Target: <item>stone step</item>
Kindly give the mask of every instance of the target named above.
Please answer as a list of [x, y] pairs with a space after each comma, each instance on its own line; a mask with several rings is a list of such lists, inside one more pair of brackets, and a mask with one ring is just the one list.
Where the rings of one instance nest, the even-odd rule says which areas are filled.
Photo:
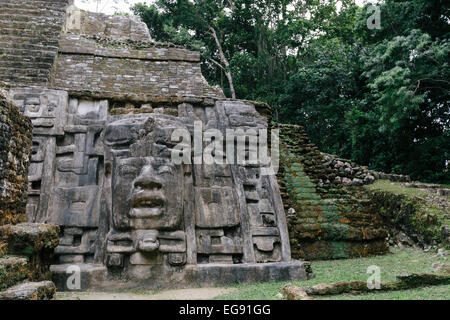
[[7, 20], [0, 20], [0, 27], [3, 28], [11, 28], [15, 30], [44, 30], [48, 31], [52, 30], [55, 34], [59, 34], [59, 30], [55, 30], [55, 26], [44, 22], [45, 23], [27, 22], [18, 22]]
[[28, 84], [36, 86], [42, 86], [46, 84], [46, 82], [41, 80], [43, 79], [37, 76], [28, 76], [12, 75], [8, 75], [3, 77], [1, 81], [10, 81], [14, 83], [19, 83]]
[[156, 271], [149, 266], [145, 266], [141, 265], [132, 267], [131, 277], [124, 281], [113, 280], [106, 278], [106, 268], [102, 265], [73, 265], [81, 268], [81, 289], [77, 290], [67, 288], [67, 282], [73, 274], [73, 269], [69, 270], [70, 265], [56, 265], [51, 268], [56, 286], [59, 291], [82, 291], [91, 290], [112, 291], [137, 288], [151, 290], [159, 288], [170, 288], [209, 287], [225, 286], [229, 284], [280, 281], [292, 281], [307, 280], [313, 276], [308, 263], [293, 260], [290, 262], [285, 262], [257, 264], [218, 264], [190, 265], [183, 269], [180, 269], [171, 281], [167, 281], [166, 277], [170, 277], [170, 272], [165, 275], [163, 270]]
[[31, 63], [29, 62], [38, 63], [44, 63], [49, 64], [53, 67], [54, 58], [53, 56], [41, 57], [32, 56], [14, 55], [9, 55], [6, 57], [0, 55], [0, 63], [3, 59], [3, 61], [14, 62], [18, 62]]
[[57, 16], [52, 16], [47, 14], [45, 15], [42, 14], [28, 15], [14, 13], [14, 14], [2, 12], [1, 14], [0, 12], [0, 20], [3, 21], [7, 21], [10, 23], [18, 23], [26, 25], [43, 25], [58, 22], [58, 23], [63, 21], [57, 20], [61, 18]]
[[22, 255], [31, 256], [41, 249], [53, 249], [59, 244], [59, 227], [54, 225], [41, 224], [37, 223], [22, 223], [15, 225], [6, 225], [0, 227], [0, 235], [8, 239], [8, 254], [15, 255]]
[[55, 30], [55, 28], [37, 29], [15, 29], [8, 26], [3, 26], [0, 30], [0, 34], [3, 35], [14, 35], [14, 36], [27, 38], [28, 37], [36, 37], [40, 40], [50, 41], [54, 41], [58, 39], [59, 31]]
[[[23, 50], [22, 48], [4, 47], [0, 51], [0, 59], [6, 60], [13, 59], [16, 57], [21, 58], [29, 58], [33, 60], [40, 61], [44, 58], [53, 58], [47, 62], [53, 62], [53, 59], [57, 55], [56, 51], [54, 52], [48, 51], [44, 49], [38, 50], [40, 49], [30, 50]], [[0, 45], [6, 42], [0, 37]], [[26, 60], [29, 61], [31, 60]]]
[[57, 10], [47, 9], [41, 8], [27, 9], [23, 8], [19, 9], [15, 8], [5, 7], [2, 6], [2, 14], [29, 17], [41, 16], [52, 17], [60, 18], [61, 16], [61, 11]]
[[56, 56], [56, 51], [38, 50], [26, 50], [10, 48], [3, 48], [2, 51], [2, 55], [6, 54], [7, 55], [11, 54], [13, 55], [17, 55], [26, 57], [27, 56], [36, 56], [45, 57], [52, 56]]
[[62, 1], [47, 1], [49, 0], [43, 1], [16, 1], [18, 0], [10, 1], [11, 0], [6, 1], [2, 0], [0, 3], [0, 7], [5, 8], [10, 8], [18, 10], [18, 11], [23, 10], [36, 10], [38, 9], [53, 10], [61, 12], [65, 12], [66, 8], [66, 2]]
[[49, 70], [52, 66], [52, 64], [50, 63], [46, 63], [28, 62], [24, 61], [20, 62], [9, 61], [9, 62], [0, 60], [0, 69], [3, 68], [8, 69], [12, 71], [14, 70], [22, 72], [25, 71], [27, 75], [28, 74], [40, 74], [44, 75], [49, 74]]
[[25, 68], [11, 68], [0, 66], [0, 72], [14, 72], [14, 74], [5, 74], [4, 78], [15, 79], [21, 79], [36, 78], [38, 79], [43, 77], [46, 78], [49, 74], [50, 73], [46, 70], [41, 69]]
[[17, 43], [24, 43], [38, 45], [42, 45], [54, 47], [58, 48], [59, 43], [58, 39], [49, 39], [32, 36], [21, 36], [17, 34], [5, 33], [0, 33], [0, 41], [4, 42]]

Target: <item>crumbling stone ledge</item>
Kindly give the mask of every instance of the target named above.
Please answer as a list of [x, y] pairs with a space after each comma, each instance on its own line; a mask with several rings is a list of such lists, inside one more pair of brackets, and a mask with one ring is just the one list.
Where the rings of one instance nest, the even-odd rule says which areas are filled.
[[23, 223], [16, 225], [8, 225], [0, 227], [0, 240], [3, 244], [7, 243], [7, 248], [2, 250], [8, 255], [21, 256], [26, 257], [28, 261], [28, 267], [30, 270], [29, 280], [45, 280], [50, 279], [50, 265], [52, 261], [54, 248], [59, 244], [59, 227], [53, 225], [29, 223]]
[[5, 291], [0, 293], [0, 300], [51, 300], [56, 292], [56, 288], [53, 282], [49, 281], [45, 281], [41, 282], [29, 282], [17, 285], [12, 287]]
[[450, 273], [448, 270], [446, 274], [403, 274], [397, 276], [398, 281], [380, 283], [380, 289], [370, 289], [365, 281], [357, 281], [339, 282], [328, 284], [319, 284], [314, 286], [300, 287], [289, 284], [282, 286], [280, 292], [284, 300], [313, 300], [312, 296], [327, 296], [344, 294], [348, 293], [355, 294], [359, 294], [371, 292], [381, 292], [412, 289], [427, 286], [446, 285], [450, 285]]

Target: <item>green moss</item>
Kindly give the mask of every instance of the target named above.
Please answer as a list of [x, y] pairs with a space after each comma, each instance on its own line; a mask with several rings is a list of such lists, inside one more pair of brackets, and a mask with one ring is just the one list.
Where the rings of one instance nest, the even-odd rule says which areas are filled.
[[333, 250], [333, 257], [336, 259], [343, 259], [348, 257], [348, 253], [347, 244], [346, 242], [331, 242], [331, 243]]
[[[379, 249], [379, 254], [386, 251], [385, 246], [378, 245], [379, 240], [384, 240], [384, 235], [375, 231], [382, 227], [376, 224], [380, 221], [366, 214], [366, 210], [359, 200], [368, 198], [366, 194], [356, 195], [353, 190], [330, 182], [334, 180], [334, 176], [322, 165], [324, 161], [323, 155], [312, 145], [301, 127], [295, 126], [273, 124], [280, 127], [280, 171], [279, 180], [285, 206], [295, 208], [298, 217], [288, 219], [292, 251], [295, 258], [320, 259], [338, 259], [372, 253]], [[367, 246], [374, 250], [366, 250]]]
[[30, 256], [34, 254], [35, 250], [34, 251], [34, 247], [30, 246], [28, 246], [23, 249], [23, 253], [22, 254], [26, 256]]
[[9, 260], [17, 260], [17, 262], [4, 264], [5, 261], [8, 260], [8, 257], [0, 258], [0, 291], [15, 285], [22, 281], [26, 279], [30, 276], [30, 271], [27, 264], [26, 260], [22, 259], [17, 259], [13, 257], [9, 257]]

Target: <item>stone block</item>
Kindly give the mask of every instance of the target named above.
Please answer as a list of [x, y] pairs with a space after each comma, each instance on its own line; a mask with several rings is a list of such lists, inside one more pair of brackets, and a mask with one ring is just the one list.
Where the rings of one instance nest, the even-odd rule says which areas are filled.
[[56, 292], [56, 288], [53, 282], [49, 281], [45, 281], [41, 282], [29, 282], [17, 285], [10, 288], [5, 291], [0, 293], [0, 300], [51, 300]]
[[43, 250], [53, 250], [59, 244], [59, 227], [54, 225], [39, 224], [33, 223], [24, 223], [16, 225], [8, 225], [0, 227], [0, 236], [8, 241], [8, 253], [18, 255], [33, 256]]

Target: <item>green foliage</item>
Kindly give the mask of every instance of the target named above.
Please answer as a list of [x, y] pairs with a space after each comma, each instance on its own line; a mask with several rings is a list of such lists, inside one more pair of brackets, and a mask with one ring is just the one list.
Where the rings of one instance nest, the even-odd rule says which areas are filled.
[[[449, 7], [444, 0], [386, 0], [378, 2], [381, 8], [381, 29], [369, 30], [367, 26], [368, 6], [358, 7], [353, 0], [344, 0], [339, 11], [335, 1], [303, 0], [159, 0], [151, 6], [139, 4], [132, 9], [147, 23], [155, 40], [173, 42], [201, 52], [203, 73], [211, 84], [220, 85], [229, 97], [231, 90], [225, 73], [231, 71], [237, 98], [265, 101], [272, 106], [275, 121], [304, 125], [313, 142], [324, 152], [333, 153], [374, 169], [390, 173], [407, 174], [417, 180], [450, 184], [449, 164], [450, 154], [450, 66], [450, 40]], [[223, 65], [219, 49], [210, 29], [215, 30], [229, 66]]]

